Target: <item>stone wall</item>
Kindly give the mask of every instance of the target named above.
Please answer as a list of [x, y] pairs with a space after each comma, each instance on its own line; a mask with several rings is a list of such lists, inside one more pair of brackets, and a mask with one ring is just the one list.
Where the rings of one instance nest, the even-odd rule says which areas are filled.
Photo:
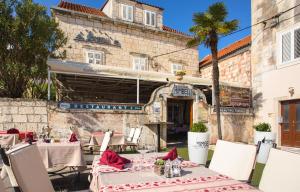
[[[245, 48], [241, 51], [235, 54], [228, 56], [223, 59], [219, 60], [219, 64], [220, 80], [222, 81], [229, 82], [238, 83], [243, 86], [248, 87], [252, 86], [251, 85], [251, 54], [250, 47]], [[212, 66], [213, 65], [209, 64], [208, 65], [201, 67], [200, 66], [200, 71], [201, 77], [206, 78], [212, 78]]]
[[[75, 14], [64, 13], [55, 11], [55, 17], [59, 24], [59, 26], [64, 32], [68, 38], [68, 43], [64, 48], [66, 51], [68, 60], [86, 63], [86, 58], [87, 50], [100, 51], [105, 53], [104, 65], [133, 69], [133, 60], [134, 56], [142, 56], [148, 58], [148, 70], [169, 73], [171, 73], [171, 66], [175, 63], [182, 64], [188, 75], [199, 76], [198, 62], [198, 52], [197, 48], [193, 48], [160, 57], [151, 58], [154, 56], [185, 48], [187, 41], [191, 38], [181, 35], [163, 31], [159, 29], [154, 29], [136, 24], [121, 23], [120, 21], [112, 22], [111, 19], [91, 18], [86, 17]], [[79, 41], [73, 40], [81, 31], [86, 37], [87, 31], [91, 31], [98, 37], [109, 37], [120, 42], [120, 47], [116, 46]]]
[[[277, 139], [279, 146], [281, 143], [280, 139], [281, 135], [281, 126], [279, 122], [281, 118], [281, 101], [300, 99], [300, 86], [299, 82], [300, 66], [300, 60], [296, 59], [295, 61], [282, 64], [280, 57], [281, 53], [280, 48], [281, 43], [279, 39], [281, 33], [290, 31], [300, 25], [300, 8], [296, 6], [296, 8], [282, 14], [280, 14], [279, 21], [276, 26], [276, 20], [269, 20], [264, 23], [252, 27], [252, 37], [251, 58], [253, 86], [253, 105], [255, 112], [255, 124], [263, 121], [271, 124], [273, 132], [277, 133]], [[276, 15], [283, 12], [288, 9], [300, 4], [300, 0], [293, 0], [281, 2], [278, 0], [252, 0], [252, 23], [253, 25], [266, 19], [271, 18]], [[294, 94], [290, 95], [289, 91], [290, 87], [294, 88]]]
[[[253, 117], [254, 117], [252, 113], [221, 113], [221, 122], [222, 134], [223, 140], [238, 142], [251, 143], [253, 143]], [[210, 114], [208, 117], [208, 125], [210, 132], [210, 137], [211, 143], [216, 143], [216, 142], [218, 138], [217, 121], [216, 114], [211, 112], [212, 108], [210, 108]]]
[[42, 129], [42, 128], [47, 126], [48, 119], [47, 118], [47, 101], [34, 100], [16, 99], [0, 98], [0, 130], [6, 130], [12, 128], [17, 128], [24, 131], [26, 130], [37, 131]]

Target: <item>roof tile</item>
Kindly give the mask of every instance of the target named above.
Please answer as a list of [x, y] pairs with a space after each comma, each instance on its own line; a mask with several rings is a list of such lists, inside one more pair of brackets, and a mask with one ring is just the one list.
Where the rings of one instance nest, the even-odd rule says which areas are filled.
[[[58, 5], [59, 8], [67, 9], [70, 10], [85, 13], [99, 16], [103, 17], [107, 17], [106, 14], [99, 9], [94, 8], [85, 6], [83, 5], [73, 3], [65, 1], [61, 1]], [[190, 36], [189, 35], [179, 31], [166, 26], [163, 26], [163, 30], [169, 32], [186, 36]]]
[[72, 3], [65, 1], [61, 1], [58, 5], [59, 8], [67, 9], [69, 10], [76, 11], [89, 14], [95, 15], [103, 17], [107, 17], [105, 13], [104, 14], [101, 10], [94, 8], [88, 7], [83, 5]]
[[[219, 59], [224, 57], [233, 52], [250, 44], [251, 44], [251, 35], [249, 35], [242, 39], [222, 49], [218, 52], [218, 57]], [[200, 67], [203, 66], [204, 66], [212, 62], [212, 57], [213, 56], [209, 55], [205, 57], [200, 61]]]

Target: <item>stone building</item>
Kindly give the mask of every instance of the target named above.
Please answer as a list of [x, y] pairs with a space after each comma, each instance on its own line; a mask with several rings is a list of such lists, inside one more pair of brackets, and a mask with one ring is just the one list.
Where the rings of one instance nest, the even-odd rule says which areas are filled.
[[[109, 129], [121, 132], [126, 135], [131, 127], [142, 127], [141, 142], [147, 144], [160, 143], [163, 148], [170, 142], [186, 142], [186, 135], [192, 124], [196, 122], [203, 121], [207, 123], [211, 136], [211, 143], [215, 142], [217, 137], [216, 118], [212, 104], [211, 89], [211, 78], [200, 77], [199, 70], [198, 50], [194, 48], [186, 49], [186, 43], [193, 37], [164, 25], [163, 18], [164, 12], [163, 8], [133, 0], [108, 0], [101, 9], [89, 7], [64, 1], [60, 2], [57, 6], [52, 7], [52, 14], [68, 38], [68, 44], [62, 49], [66, 51], [66, 56], [65, 60], [51, 59], [47, 61], [49, 68], [48, 77], [57, 88], [56, 95], [57, 101], [32, 101], [0, 99], [0, 129], [8, 129], [14, 127], [25, 130], [41, 131], [42, 127], [49, 126], [60, 133], [74, 127], [92, 132], [99, 130], [105, 131]], [[227, 140], [249, 142], [252, 134], [252, 114], [249, 108], [249, 89], [245, 83], [233, 82], [225, 79], [220, 83], [224, 88], [222, 121], [223, 127], [223, 138]], [[175, 75], [177, 71], [185, 71], [187, 75], [181, 76]], [[159, 132], [157, 124], [162, 124]], [[49, 85], [49, 100], [51, 94]]]
[[290, 146], [300, 146], [300, 80], [299, 76], [300, 72], [300, 17], [299, 0], [282, 1], [278, 0], [252, 0], [252, 22], [253, 26], [252, 31], [251, 59], [253, 84], [253, 104], [255, 111], [255, 123], [263, 121], [270, 123], [272, 126], [272, 131], [277, 133], [277, 141], [279, 145]]
[[[227, 46], [219, 51], [218, 54], [219, 64], [220, 80], [222, 81], [239, 83], [246, 87], [251, 87], [251, 35], [244, 38]], [[210, 54], [200, 61], [199, 66], [200, 76], [203, 78], [212, 78], [212, 59]]]

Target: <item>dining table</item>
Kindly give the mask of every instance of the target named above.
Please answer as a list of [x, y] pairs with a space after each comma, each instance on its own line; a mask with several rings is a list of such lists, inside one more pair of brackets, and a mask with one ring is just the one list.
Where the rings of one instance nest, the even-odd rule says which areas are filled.
[[218, 173], [207, 168], [189, 161], [183, 161], [181, 165], [182, 169], [180, 177], [167, 178], [163, 175], [161, 176], [154, 173], [154, 164], [156, 157], [164, 155], [160, 153], [148, 153], [143, 156], [140, 154], [125, 154], [121, 156], [133, 161], [122, 170], [104, 165], [99, 165], [99, 156], [96, 156], [93, 163], [91, 173], [93, 177], [90, 186], [90, 190], [94, 192], [101, 192], [134, 191], [145, 192], [143, 191], [175, 192], [191, 191], [194, 192], [225, 192], [229, 191], [250, 192], [258, 192], [258, 189], [243, 182], [235, 180], [225, 175]]
[[5, 148], [9, 148], [19, 143], [25, 139], [28, 133], [33, 134], [33, 132], [27, 131], [21, 131], [18, 133], [12, 134], [8, 134], [7, 131], [3, 130], [1, 131], [0, 132], [0, 146]]
[[80, 143], [79, 141], [75, 142], [71, 142], [65, 141], [55, 143], [47, 143], [40, 141], [39, 140], [36, 144], [40, 153], [43, 162], [46, 168], [47, 169], [57, 167], [85, 167], [86, 165]]

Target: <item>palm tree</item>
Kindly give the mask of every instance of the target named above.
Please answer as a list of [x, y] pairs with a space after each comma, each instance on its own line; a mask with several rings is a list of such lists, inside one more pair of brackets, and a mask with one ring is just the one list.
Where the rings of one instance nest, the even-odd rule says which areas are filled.
[[187, 47], [197, 46], [203, 43], [207, 48], [210, 48], [212, 56], [212, 61], [213, 71], [212, 75], [213, 85], [213, 92], [215, 100], [215, 106], [217, 118], [218, 130], [218, 135], [219, 139], [222, 139], [222, 135], [220, 115], [220, 100], [219, 79], [218, 56], [218, 42], [220, 37], [228, 34], [234, 31], [238, 28], [238, 20], [225, 21], [228, 15], [225, 5], [221, 1], [210, 6], [206, 12], [195, 13], [193, 17], [194, 25], [190, 28], [190, 32], [194, 33], [194, 38], [187, 43]]

